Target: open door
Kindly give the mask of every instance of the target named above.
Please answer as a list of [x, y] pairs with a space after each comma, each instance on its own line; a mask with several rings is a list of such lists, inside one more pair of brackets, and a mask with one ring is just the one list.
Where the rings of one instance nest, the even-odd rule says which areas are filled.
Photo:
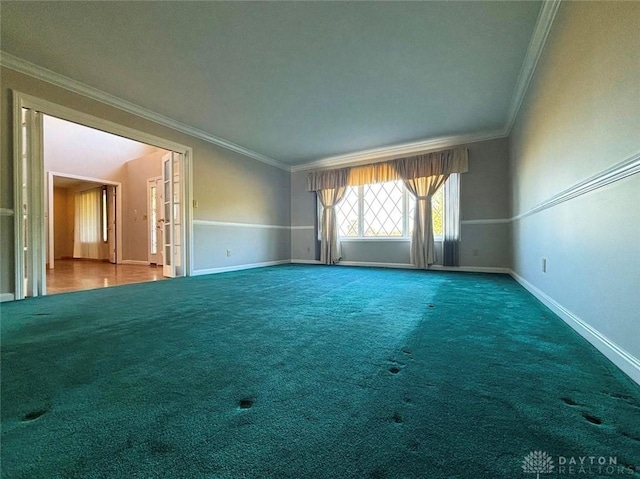
[[15, 299], [22, 299], [46, 294], [46, 246], [44, 208], [44, 176], [42, 144], [42, 114], [34, 109], [20, 108], [13, 118], [17, 123], [14, 129], [16, 141], [14, 145], [15, 151], [15, 170], [14, 196], [16, 208], [15, 217], [15, 270], [16, 274]]
[[163, 251], [163, 275], [167, 277], [183, 276], [183, 257], [184, 231], [182, 222], [183, 216], [183, 205], [181, 201], [181, 177], [183, 169], [183, 154], [171, 152], [163, 157], [163, 175], [162, 179], [163, 187], [162, 195], [163, 209]]

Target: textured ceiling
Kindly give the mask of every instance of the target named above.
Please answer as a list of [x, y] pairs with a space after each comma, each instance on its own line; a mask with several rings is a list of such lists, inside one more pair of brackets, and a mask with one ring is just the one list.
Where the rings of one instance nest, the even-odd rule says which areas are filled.
[[518, 78], [542, 2], [138, 2], [1, 2], [1, 50], [292, 166], [330, 156], [452, 135], [472, 134], [504, 128]]

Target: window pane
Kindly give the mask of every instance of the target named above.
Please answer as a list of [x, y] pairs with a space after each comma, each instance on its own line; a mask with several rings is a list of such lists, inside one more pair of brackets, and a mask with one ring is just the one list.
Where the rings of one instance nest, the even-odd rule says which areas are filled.
[[336, 209], [338, 229], [340, 236], [352, 237], [356, 237], [359, 235], [358, 214], [358, 187], [348, 187], [345, 196]]
[[444, 210], [443, 206], [444, 202], [444, 187], [440, 187], [433, 197], [431, 203], [432, 207], [432, 211], [433, 233], [435, 237], [444, 235]]
[[364, 205], [363, 218], [364, 236], [385, 236], [394, 237], [403, 236], [403, 191], [404, 185], [400, 180], [394, 182], [390, 182], [365, 185], [363, 191], [363, 199]]

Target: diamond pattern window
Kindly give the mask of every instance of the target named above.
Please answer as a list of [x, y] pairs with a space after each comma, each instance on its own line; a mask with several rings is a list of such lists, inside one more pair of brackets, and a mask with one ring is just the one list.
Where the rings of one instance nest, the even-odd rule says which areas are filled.
[[[369, 184], [357, 187], [348, 187], [345, 197], [336, 208], [339, 235], [343, 238], [377, 238], [382, 239], [409, 238], [413, 230], [413, 226], [415, 210], [415, 198], [408, 191], [401, 180], [390, 182]], [[444, 190], [442, 186], [432, 198], [432, 212], [434, 236], [438, 238], [444, 234]]]

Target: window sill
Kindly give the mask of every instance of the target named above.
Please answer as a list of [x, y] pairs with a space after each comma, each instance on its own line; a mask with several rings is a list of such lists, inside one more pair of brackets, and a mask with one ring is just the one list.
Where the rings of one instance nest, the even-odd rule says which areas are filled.
[[[409, 243], [412, 239], [408, 237], [340, 237], [340, 242], [404, 242]], [[434, 242], [442, 242], [444, 237], [438, 236], [434, 238]]]

